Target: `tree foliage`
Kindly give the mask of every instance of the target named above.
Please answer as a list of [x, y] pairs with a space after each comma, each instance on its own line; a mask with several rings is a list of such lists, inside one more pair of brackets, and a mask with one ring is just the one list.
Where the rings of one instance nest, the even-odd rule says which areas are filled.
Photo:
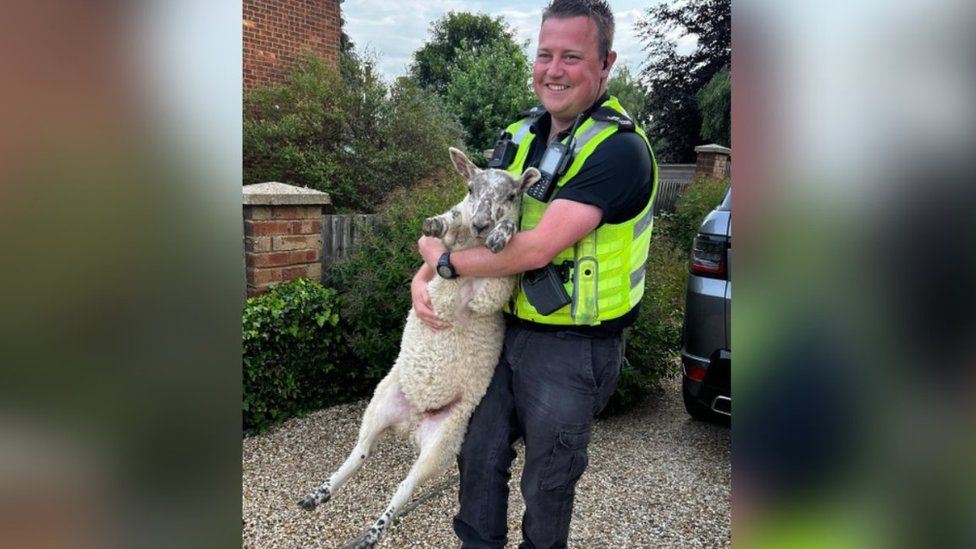
[[633, 75], [625, 65], [616, 65], [613, 70], [608, 83], [608, 90], [611, 95], [617, 97], [623, 107], [640, 126], [646, 129], [650, 122], [651, 114], [649, 108], [648, 90], [640, 81], [637, 75]]
[[[724, 67], [731, 66], [731, 0], [691, 0], [677, 5], [663, 4], [647, 9], [647, 18], [637, 24], [638, 34], [645, 43], [648, 57], [642, 74], [650, 89], [649, 97], [653, 120], [648, 132], [657, 142], [656, 150], [664, 161], [686, 162], [694, 159], [693, 147], [700, 143], [701, 121], [698, 110], [697, 93]], [[677, 51], [676, 38], [692, 34], [698, 35], [698, 48], [689, 55], [680, 55]]]
[[383, 83], [372, 59], [362, 59], [353, 54], [342, 56], [340, 63], [341, 76], [333, 67], [314, 55], [297, 62], [288, 83], [249, 90], [244, 97], [244, 183], [277, 181], [328, 191], [336, 208], [341, 211], [371, 212], [394, 188], [407, 186], [436, 172], [451, 167], [445, 150], [460, 143], [463, 131], [438, 97], [418, 87], [412, 79], [402, 78], [391, 86]]
[[432, 24], [428, 42], [414, 53], [414, 61], [410, 68], [410, 73], [420, 86], [437, 94], [447, 102], [468, 134], [466, 142], [469, 155], [476, 163], [483, 163], [481, 151], [492, 146], [499, 130], [513, 120], [518, 112], [531, 106], [535, 100], [530, 88], [531, 66], [523, 51], [525, 44], [518, 43], [513, 34], [500, 17], [493, 18], [487, 15], [462, 12], [451, 12]]
[[457, 113], [461, 123], [468, 133], [467, 143], [469, 155], [477, 163], [481, 163], [482, 151], [492, 146], [496, 139], [499, 130], [511, 122], [517, 113], [532, 106], [536, 100], [528, 85], [531, 74], [527, 58], [516, 44], [509, 40], [501, 40], [478, 49], [462, 47], [450, 75], [446, 96], [447, 102], [452, 111]]
[[731, 82], [729, 68], [725, 67], [717, 73], [713, 77], [697, 95], [698, 104], [702, 119], [701, 138], [707, 143], [715, 143], [731, 147], [730, 117], [731, 103]]
[[457, 64], [460, 53], [466, 51], [474, 52], [499, 42], [517, 43], [511, 30], [507, 28], [501, 17], [492, 18], [487, 15], [453, 11], [431, 24], [429, 39], [424, 46], [414, 52], [410, 73], [422, 87], [435, 92], [442, 97], [446, 96], [452, 72]]

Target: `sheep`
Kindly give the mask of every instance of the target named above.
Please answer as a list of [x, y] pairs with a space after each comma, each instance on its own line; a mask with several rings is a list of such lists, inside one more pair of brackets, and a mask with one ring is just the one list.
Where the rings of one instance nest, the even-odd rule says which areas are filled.
[[[515, 283], [514, 277], [445, 279], [436, 275], [428, 285], [431, 302], [437, 315], [451, 324], [450, 328], [435, 332], [423, 325], [412, 309], [408, 314], [398, 358], [388, 375], [379, 383], [365, 412], [355, 448], [336, 472], [299, 502], [300, 507], [310, 510], [327, 501], [362, 467], [380, 437], [392, 427], [399, 432], [410, 432], [419, 448], [419, 456], [382, 515], [368, 530], [357, 547], [371, 549], [420, 484], [446, 470], [452, 464], [460, 450], [471, 414], [486, 392], [502, 349], [505, 324], [500, 310], [510, 297]], [[480, 170], [459, 150], [450, 147], [449, 152], [455, 168], [467, 181], [468, 195], [448, 212], [423, 220], [422, 234], [441, 238], [447, 248], [453, 251], [484, 245], [497, 254], [516, 233], [522, 193], [542, 176], [536, 168], [528, 168], [518, 180], [505, 171], [494, 169]]]

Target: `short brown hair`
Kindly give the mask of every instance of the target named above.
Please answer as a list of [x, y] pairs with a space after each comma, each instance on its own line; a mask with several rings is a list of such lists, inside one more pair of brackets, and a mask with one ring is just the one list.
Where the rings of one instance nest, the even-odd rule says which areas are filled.
[[561, 19], [583, 16], [591, 18], [595, 22], [598, 32], [598, 43], [602, 60], [606, 60], [612, 46], [615, 25], [613, 15], [605, 0], [552, 0], [543, 12], [542, 19], [543, 24], [550, 17], [555, 17]]

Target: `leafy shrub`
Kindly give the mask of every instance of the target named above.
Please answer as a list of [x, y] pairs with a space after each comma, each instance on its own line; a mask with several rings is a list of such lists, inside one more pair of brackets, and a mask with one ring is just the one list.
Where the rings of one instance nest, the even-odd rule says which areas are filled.
[[244, 183], [278, 181], [328, 191], [337, 210], [371, 212], [392, 189], [406, 186], [450, 166], [445, 150], [460, 143], [464, 132], [437, 96], [418, 87], [412, 79], [400, 78], [389, 88], [380, 78], [373, 60], [344, 55], [341, 61], [342, 74], [318, 57], [308, 56], [296, 63], [287, 84], [257, 88], [244, 93]]
[[658, 214], [654, 221], [654, 232], [650, 245], [645, 282], [645, 292], [637, 321], [626, 333], [626, 350], [627, 366], [623, 368], [614, 395], [603, 414], [607, 415], [625, 411], [637, 403], [665, 377], [678, 373], [686, 289], [689, 265], [689, 254], [694, 237], [705, 216], [720, 203], [728, 184], [725, 180], [698, 180], [689, 185], [678, 201], [675, 212], [671, 214]]
[[624, 411], [641, 401], [648, 390], [657, 387], [663, 378], [677, 372], [677, 355], [680, 351], [685, 291], [688, 273], [688, 254], [676, 248], [666, 236], [656, 232], [651, 241], [645, 281], [645, 291], [636, 323], [625, 332], [627, 365], [622, 370], [617, 386], [604, 414], [612, 414]]
[[267, 294], [247, 299], [243, 311], [243, 427], [248, 432], [255, 432], [295, 414], [344, 401], [343, 386], [348, 384], [336, 367], [333, 356], [340, 336], [336, 327], [339, 321], [335, 292], [313, 281], [299, 279], [274, 286]]
[[693, 181], [686, 187], [677, 201], [674, 214], [658, 215], [655, 219], [655, 228], [661, 236], [667, 237], [680, 251], [690, 252], [693, 241], [699, 227], [707, 214], [721, 203], [729, 183], [728, 180], [704, 179], [699, 179]]
[[[449, 176], [442, 173], [421, 182], [408, 189], [395, 189], [379, 208], [379, 218], [354, 254], [333, 264], [328, 271], [329, 284], [338, 290], [341, 304], [344, 344], [342, 363], [347, 367], [356, 366], [350, 374], [355, 376], [361, 389], [368, 392], [391, 368], [398, 354], [402, 330], [411, 304], [410, 286], [413, 275], [422, 263], [415, 246], [421, 234], [422, 219], [444, 212], [462, 199], [467, 189], [459, 176]], [[446, 148], [439, 151], [444, 157], [448, 157]]]

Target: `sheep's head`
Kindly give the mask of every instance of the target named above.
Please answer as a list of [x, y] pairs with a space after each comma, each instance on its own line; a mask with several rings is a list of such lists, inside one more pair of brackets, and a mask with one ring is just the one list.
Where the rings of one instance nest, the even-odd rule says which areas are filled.
[[495, 169], [480, 170], [470, 161], [464, 153], [454, 148], [449, 148], [450, 156], [458, 172], [467, 180], [468, 192], [466, 200], [470, 215], [469, 221], [471, 234], [484, 239], [500, 221], [507, 220], [517, 223], [521, 198], [524, 191], [542, 176], [536, 168], [527, 168], [520, 178], [515, 178], [506, 171]]

